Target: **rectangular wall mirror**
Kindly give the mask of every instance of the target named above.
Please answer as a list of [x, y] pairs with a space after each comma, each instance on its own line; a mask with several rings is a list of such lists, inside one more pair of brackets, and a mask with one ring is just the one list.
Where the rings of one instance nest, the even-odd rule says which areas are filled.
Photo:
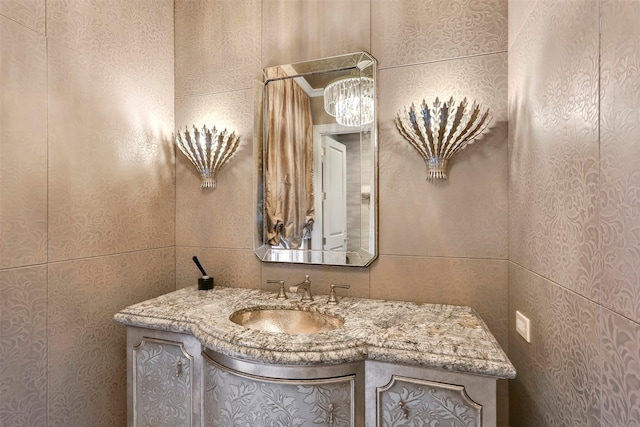
[[256, 93], [255, 135], [257, 223], [254, 246], [255, 252], [262, 261], [353, 266], [367, 266], [377, 256], [377, 164], [376, 61], [366, 51], [329, 58], [265, 68], [262, 81]]

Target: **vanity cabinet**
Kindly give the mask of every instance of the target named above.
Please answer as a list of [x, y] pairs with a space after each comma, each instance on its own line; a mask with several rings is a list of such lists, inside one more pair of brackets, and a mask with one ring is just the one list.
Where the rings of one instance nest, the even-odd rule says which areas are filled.
[[[324, 298], [304, 303], [294, 299], [278, 302], [272, 292], [219, 286], [207, 292], [185, 288], [127, 308], [116, 314], [115, 320], [127, 326], [128, 426], [175, 427], [279, 426], [382, 427], [412, 427], [437, 425], [441, 427], [496, 427], [496, 383], [499, 378], [515, 378], [515, 370], [480, 317], [468, 307], [350, 298], [342, 298], [339, 305], [329, 306]], [[278, 333], [237, 324], [231, 319], [247, 311], [295, 310], [301, 312], [315, 312], [342, 320], [341, 327], [318, 333]]]
[[138, 427], [185, 427], [200, 426], [201, 378], [201, 352], [199, 343], [193, 336], [138, 328], [127, 328], [127, 349], [128, 425]]
[[128, 426], [133, 427], [212, 427], [237, 425], [258, 426], [284, 425], [288, 426], [369, 427], [419, 427], [432, 424], [444, 427], [487, 427], [496, 425], [495, 378], [369, 360], [333, 365], [312, 365], [300, 366], [265, 364], [232, 358], [202, 347], [191, 335], [141, 328], [127, 327], [128, 387]]

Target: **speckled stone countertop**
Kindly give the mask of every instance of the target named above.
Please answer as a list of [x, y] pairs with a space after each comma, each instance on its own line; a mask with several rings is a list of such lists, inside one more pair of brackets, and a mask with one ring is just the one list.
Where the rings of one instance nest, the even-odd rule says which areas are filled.
[[[314, 295], [314, 302], [302, 303], [299, 295], [290, 295], [290, 300], [280, 301], [275, 299], [275, 293], [259, 290], [222, 287], [217, 286], [211, 291], [198, 291], [195, 287], [187, 288], [130, 306], [115, 315], [114, 320], [124, 325], [187, 333], [196, 337], [203, 346], [228, 356], [257, 362], [288, 365], [331, 364], [367, 360], [405, 364], [503, 378], [515, 378], [515, 369], [485, 324], [475, 311], [469, 307], [341, 297], [336, 306], [326, 305], [327, 295]], [[248, 308], [296, 308], [334, 315], [344, 320], [344, 327], [332, 331], [313, 334], [289, 334], [254, 330], [236, 324], [229, 320], [232, 313]]]

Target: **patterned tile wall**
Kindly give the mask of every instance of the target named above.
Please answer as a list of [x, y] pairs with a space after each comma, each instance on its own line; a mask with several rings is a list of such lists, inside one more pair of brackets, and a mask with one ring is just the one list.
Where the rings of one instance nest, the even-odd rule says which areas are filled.
[[640, 324], [640, 113], [640, 25], [640, 2], [620, 1], [602, 1], [602, 50], [601, 105], [600, 117], [601, 131], [600, 166], [602, 170], [600, 192], [601, 239], [602, 243], [603, 273], [601, 284], [602, 288], [602, 303], [610, 309]]
[[[640, 98], [638, 48], [640, 41], [640, 3], [626, 0], [564, 1], [539, 0], [532, 8], [531, 2], [518, 0], [508, 2], [517, 33], [510, 36], [509, 67], [510, 186], [509, 355], [520, 374], [510, 385], [510, 408], [512, 426], [563, 425], [632, 426], [640, 421], [640, 347], [640, 293], [638, 243], [640, 208], [637, 193], [640, 159], [638, 148]], [[515, 333], [513, 319], [517, 309], [532, 319], [533, 337], [530, 345]]]
[[[594, 280], [597, 275], [597, 249], [598, 143], [598, 3], [591, 1], [568, 2], [542, 1], [531, 13], [509, 55], [510, 125], [511, 153], [509, 202], [510, 208], [509, 258], [513, 261], [589, 298], [598, 298]], [[545, 52], [544, 56], [530, 56], [532, 52]]]
[[175, 171], [172, 137], [174, 117], [173, 68], [173, 1], [121, 0], [108, 1], [0, 0], [0, 42], [2, 54], [0, 81], [1, 122], [0, 137], [0, 335], [0, 425], [8, 427], [101, 425], [124, 426], [126, 409], [125, 330], [112, 321], [113, 314], [125, 306], [175, 289]]
[[173, 0], [141, 0], [125, 1], [119, 0], [107, 1], [85, 0], [46, 0], [47, 22], [47, 35], [65, 47], [81, 55], [117, 69], [163, 93], [173, 93], [174, 71], [172, 66], [174, 59], [173, 8]]
[[45, 20], [46, 16], [45, 9], [45, 0], [2, 0], [0, 3], [0, 15], [8, 18], [20, 24], [29, 29], [33, 30], [42, 35], [45, 35]]
[[38, 266], [0, 270], [0, 361], [0, 426], [45, 426], [47, 419], [47, 269], [45, 264]]
[[123, 327], [112, 321], [114, 314], [130, 304], [169, 292], [175, 289], [174, 265], [175, 259], [173, 247], [108, 256], [48, 264], [48, 325], [49, 351], [48, 355], [49, 385], [48, 425], [64, 427], [73, 426], [124, 426], [126, 422], [126, 335]]
[[507, 47], [507, 2], [500, 0], [486, 0], [482, 1], [466, 0], [434, 0], [417, 2], [404, 0], [372, 0], [371, 47], [373, 54], [379, 61], [379, 65], [383, 68], [427, 62], [439, 61], [445, 58], [456, 58], [505, 51]]
[[49, 41], [49, 122], [48, 130], [49, 157], [49, 261], [55, 261], [90, 256], [95, 256], [156, 247], [170, 246], [174, 244], [174, 156], [172, 147], [173, 97], [170, 91], [159, 92], [111, 68], [62, 46], [55, 38]]
[[46, 42], [45, 37], [5, 17], [0, 15], [0, 47], [2, 51], [0, 91], [0, 144], [1, 148], [0, 165], [0, 192], [4, 201], [0, 204], [0, 268], [6, 268], [44, 263], [47, 256], [47, 157], [47, 113], [46, 109], [47, 95]]
[[373, 13], [370, 0], [354, 0], [339, 2], [328, 0], [306, 0], [295, 2], [287, 0], [263, 0], [261, 68], [360, 51], [371, 51], [371, 26], [370, 13]]

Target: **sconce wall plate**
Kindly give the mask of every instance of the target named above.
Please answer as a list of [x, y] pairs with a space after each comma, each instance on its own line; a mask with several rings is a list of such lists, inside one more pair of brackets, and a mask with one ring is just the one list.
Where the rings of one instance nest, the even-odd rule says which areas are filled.
[[210, 130], [204, 125], [199, 131], [194, 125], [191, 132], [186, 126], [184, 131], [176, 133], [176, 143], [181, 152], [189, 159], [201, 176], [201, 187], [204, 189], [216, 189], [217, 172], [226, 164], [236, 151], [239, 145], [239, 139], [234, 132], [229, 134], [226, 129], [220, 133], [215, 126]]
[[398, 130], [402, 135], [420, 154], [426, 163], [428, 172], [427, 179], [446, 179], [448, 160], [468, 145], [487, 128], [492, 119], [489, 110], [481, 111], [481, 106], [474, 101], [470, 108], [466, 98], [456, 105], [452, 96], [448, 102], [441, 103], [438, 97], [433, 103], [433, 108], [430, 108], [424, 99], [419, 112], [413, 103], [407, 112], [406, 107], [403, 113], [399, 112], [395, 118], [395, 123]]

